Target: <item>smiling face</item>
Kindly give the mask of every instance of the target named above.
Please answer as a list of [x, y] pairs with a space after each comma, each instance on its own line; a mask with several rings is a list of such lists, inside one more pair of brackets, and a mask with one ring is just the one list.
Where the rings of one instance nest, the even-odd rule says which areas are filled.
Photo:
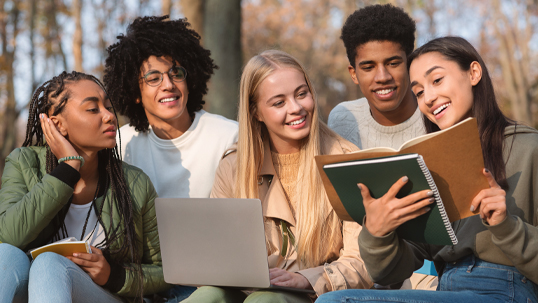
[[438, 125], [440, 129], [445, 129], [467, 118], [472, 116], [473, 94], [472, 87], [479, 83], [482, 73], [482, 69], [477, 61], [472, 62], [468, 71], [463, 71], [456, 62], [448, 60], [438, 52], [431, 52], [419, 56], [412, 63], [410, 67], [410, 72], [412, 91], [416, 95], [420, 110], [429, 120]]
[[268, 130], [272, 145], [278, 153], [285, 154], [299, 151], [301, 146], [301, 140], [305, 138], [309, 135], [315, 103], [312, 95], [307, 84], [303, 73], [293, 68], [286, 67], [282, 68], [278, 68], [262, 81], [257, 90], [257, 103], [255, 117], [261, 122], [265, 124]]
[[[187, 79], [180, 82], [176, 82], [169, 78], [168, 72], [174, 65], [171, 58], [150, 56], [143, 64], [140, 71], [140, 84], [141, 99], [136, 100], [137, 103], [142, 103], [149, 123], [154, 129], [159, 128], [165, 128], [164, 124], [170, 124], [180, 129], [187, 124], [190, 126], [191, 119], [186, 108], [188, 97]], [[153, 71], [164, 73], [162, 82], [156, 86], [150, 86], [141, 78]], [[176, 61], [175, 66], [180, 66]]]
[[[409, 89], [409, 77], [406, 64], [406, 55], [401, 45], [395, 42], [387, 41], [371, 41], [357, 47], [355, 62], [356, 67], [349, 66], [348, 68], [353, 81], [360, 86], [362, 92], [368, 101], [373, 117], [380, 123], [386, 125], [397, 124], [406, 120], [413, 114], [416, 109], [415, 101]], [[392, 120], [392, 123], [385, 120]]]
[[89, 80], [81, 80], [73, 83], [67, 84], [66, 88], [69, 93], [69, 98], [60, 114], [50, 117], [62, 135], [66, 137], [77, 151], [86, 152], [92, 152], [99, 151], [106, 148], [114, 148], [116, 144], [116, 130], [117, 124], [111, 103], [105, 93], [99, 85], [93, 81]]

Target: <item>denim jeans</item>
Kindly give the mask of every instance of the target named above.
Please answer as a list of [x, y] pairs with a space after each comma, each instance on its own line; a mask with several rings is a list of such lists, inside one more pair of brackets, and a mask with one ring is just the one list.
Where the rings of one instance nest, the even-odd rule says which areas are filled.
[[0, 247], [0, 303], [9, 302], [13, 299], [23, 302], [27, 296], [29, 302], [108, 302], [121, 303], [121, 299], [93, 282], [89, 275], [77, 265], [65, 257], [50, 252], [41, 254], [31, 263], [23, 251], [11, 245], [3, 243]]
[[538, 286], [519, 273], [515, 267], [501, 265], [487, 262], [473, 256], [469, 256], [457, 262], [448, 263], [441, 278], [437, 291], [413, 290], [344, 290], [327, 293], [319, 297], [316, 302], [324, 303], [333, 302], [347, 303], [358, 302], [406, 302], [421, 303], [430, 302], [453, 303], [505, 302], [538, 303]]

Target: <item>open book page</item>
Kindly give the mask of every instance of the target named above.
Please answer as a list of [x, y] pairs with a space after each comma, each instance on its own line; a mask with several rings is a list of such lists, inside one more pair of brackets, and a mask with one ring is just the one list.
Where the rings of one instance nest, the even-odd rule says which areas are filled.
[[476, 120], [477, 119], [469, 118], [445, 130], [415, 138], [403, 144], [400, 151], [385, 149], [369, 149], [347, 154], [337, 155], [326, 155], [316, 156], [316, 162], [329, 199], [340, 218], [346, 220], [352, 220], [345, 210], [329, 179], [323, 170], [323, 165], [402, 154], [416, 153], [422, 156], [439, 190], [449, 218], [453, 222], [474, 215], [470, 210], [470, 204], [473, 198], [483, 189], [489, 188], [488, 182], [481, 172], [484, 167], [481, 145]]
[[63, 239], [37, 248], [30, 251], [30, 254], [34, 260], [39, 254], [46, 252], [54, 252], [63, 256], [71, 256], [75, 253], [91, 253], [91, 249], [89, 244], [85, 241], [78, 241], [73, 236], [69, 238]]

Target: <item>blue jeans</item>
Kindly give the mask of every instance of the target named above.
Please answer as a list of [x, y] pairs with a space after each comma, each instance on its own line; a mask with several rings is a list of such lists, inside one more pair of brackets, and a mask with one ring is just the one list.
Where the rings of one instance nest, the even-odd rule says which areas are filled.
[[174, 285], [171, 289], [162, 293], [161, 294], [166, 298], [168, 298], [167, 303], [177, 303], [182, 301], [190, 296], [197, 289], [196, 287], [179, 285]]
[[31, 263], [23, 251], [11, 245], [3, 243], [0, 247], [0, 303], [9, 302], [13, 299], [23, 302], [27, 298], [27, 302], [108, 302], [119, 303], [123, 301], [95, 283], [80, 267], [68, 259], [55, 253], [44, 253], [40, 255]]
[[344, 290], [327, 293], [319, 297], [316, 302], [324, 303], [333, 302], [345, 303], [360, 302], [407, 302], [420, 303], [431, 302], [452, 303], [507, 302], [538, 303], [538, 286], [519, 273], [515, 267], [501, 265], [487, 262], [473, 256], [469, 256], [457, 262], [448, 263], [439, 282], [438, 291], [412, 290]]

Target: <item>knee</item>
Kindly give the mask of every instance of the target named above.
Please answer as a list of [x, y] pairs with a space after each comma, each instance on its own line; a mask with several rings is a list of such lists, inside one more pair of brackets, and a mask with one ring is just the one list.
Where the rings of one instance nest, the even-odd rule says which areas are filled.
[[238, 290], [226, 289], [218, 287], [210, 286], [202, 286], [195, 291], [186, 299], [181, 303], [194, 302], [204, 302], [208, 303], [227, 302], [242, 302], [245, 296], [242, 292]]
[[19, 276], [27, 276], [29, 271], [30, 263], [28, 256], [20, 249], [16, 247], [9, 244], [4, 243], [0, 243], [0, 272], [7, 273], [15, 273]]
[[33, 276], [45, 277], [47, 276], [58, 277], [62, 272], [65, 273], [71, 262], [73, 264], [70, 260], [65, 257], [55, 253], [51, 252], [46, 252], [39, 255], [33, 262], [30, 269], [30, 276], [35, 277]]
[[243, 302], [246, 303], [285, 303], [290, 301], [284, 293], [275, 291], [257, 291], [248, 296], [248, 298]]

